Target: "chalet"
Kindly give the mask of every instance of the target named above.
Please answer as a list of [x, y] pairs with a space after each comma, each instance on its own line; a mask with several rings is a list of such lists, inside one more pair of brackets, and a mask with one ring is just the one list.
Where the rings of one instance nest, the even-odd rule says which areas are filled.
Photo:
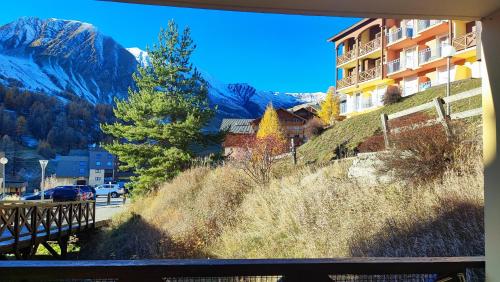
[[223, 143], [224, 151], [224, 156], [230, 156], [233, 158], [238, 158], [243, 152], [245, 144], [251, 140], [255, 136], [255, 132], [252, 123], [253, 119], [223, 119], [220, 128], [221, 131], [226, 131], [227, 134]]
[[[307, 121], [307, 119], [285, 109], [277, 109], [276, 111], [281, 125], [285, 132], [287, 139], [289, 140], [293, 138], [296, 145], [302, 144], [305, 140], [305, 128]], [[262, 118], [263, 117], [253, 120], [251, 123], [253, 129], [256, 133], [258, 130], [259, 124]]]

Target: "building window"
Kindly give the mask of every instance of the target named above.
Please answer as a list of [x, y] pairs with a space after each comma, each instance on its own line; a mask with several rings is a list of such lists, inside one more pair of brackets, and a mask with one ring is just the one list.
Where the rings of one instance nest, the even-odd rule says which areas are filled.
[[100, 173], [102, 171], [100, 169], [96, 169], [95, 172], [96, 173]]
[[101, 179], [101, 177], [95, 177], [95, 181], [100, 181]]
[[113, 156], [110, 154], [109, 153], [107, 157], [109, 158], [107, 159], [112, 159]]
[[345, 114], [347, 111], [347, 104], [346, 100], [344, 100], [340, 102], [340, 112], [341, 114]]
[[112, 162], [107, 162], [107, 166], [112, 166]]
[[96, 166], [101, 166], [101, 162], [100, 161], [96, 161]]
[[87, 164], [83, 161], [80, 161], [79, 164], [80, 166], [84, 166]]
[[79, 171], [80, 174], [84, 174], [85, 170], [84, 168], [80, 168]]

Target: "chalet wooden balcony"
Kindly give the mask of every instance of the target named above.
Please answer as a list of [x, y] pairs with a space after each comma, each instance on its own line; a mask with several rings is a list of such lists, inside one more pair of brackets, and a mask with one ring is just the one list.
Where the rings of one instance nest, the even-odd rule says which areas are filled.
[[475, 32], [471, 32], [456, 38], [454, 39], [453, 40], [453, 45], [458, 53], [459, 50], [460, 51], [473, 47], [477, 45], [477, 33]]
[[355, 84], [355, 75], [351, 75], [337, 81], [337, 89], [340, 89], [345, 88], [351, 86]]
[[363, 82], [368, 81], [373, 79], [378, 78], [381, 76], [381, 72], [382, 70], [381, 66], [378, 66], [361, 72], [359, 73], [359, 77], [358, 82]]
[[368, 54], [376, 50], [380, 49], [382, 44], [381, 39], [381, 33], [378, 33], [374, 39], [370, 41], [365, 44], [361, 45], [359, 51], [359, 56], [364, 56], [362, 55]]
[[337, 57], [337, 66], [341, 65], [350, 61], [356, 58], [356, 53], [355, 48], [351, 50]]

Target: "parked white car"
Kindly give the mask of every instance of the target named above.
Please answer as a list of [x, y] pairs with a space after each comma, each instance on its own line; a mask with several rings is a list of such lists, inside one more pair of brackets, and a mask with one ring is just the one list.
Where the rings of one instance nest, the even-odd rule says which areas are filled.
[[111, 197], [116, 198], [123, 194], [124, 194], [124, 189], [119, 187], [119, 185], [117, 184], [101, 184], [103, 185], [99, 185], [95, 188], [97, 197], [102, 196], [108, 197], [106, 196], [110, 193]]

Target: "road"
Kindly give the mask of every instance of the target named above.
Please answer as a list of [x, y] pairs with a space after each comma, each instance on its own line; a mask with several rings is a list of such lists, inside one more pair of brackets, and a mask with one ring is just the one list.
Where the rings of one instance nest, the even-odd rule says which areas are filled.
[[96, 221], [110, 219], [116, 214], [124, 210], [125, 206], [126, 206], [130, 203], [130, 199], [127, 199], [126, 204], [123, 204], [123, 199], [122, 197], [118, 198], [113, 198], [112, 197], [111, 202], [108, 206], [107, 202], [107, 198], [105, 197], [98, 197], [96, 201]]

